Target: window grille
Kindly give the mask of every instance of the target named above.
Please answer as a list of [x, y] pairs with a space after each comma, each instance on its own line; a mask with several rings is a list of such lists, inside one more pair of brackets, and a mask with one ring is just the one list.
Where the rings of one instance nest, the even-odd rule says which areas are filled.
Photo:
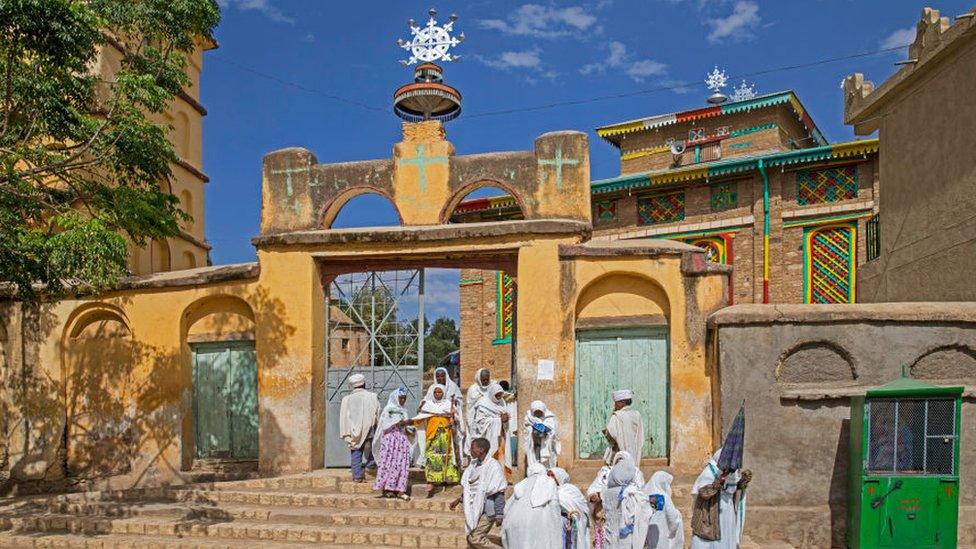
[[880, 257], [881, 251], [880, 222], [879, 216], [875, 215], [866, 222], [865, 229], [866, 234], [867, 260], [871, 261]]
[[955, 431], [955, 410], [954, 401], [950, 399], [873, 399], [868, 402], [869, 431], [867, 471], [877, 474], [889, 474], [902, 473], [950, 475], [957, 471], [954, 461]]

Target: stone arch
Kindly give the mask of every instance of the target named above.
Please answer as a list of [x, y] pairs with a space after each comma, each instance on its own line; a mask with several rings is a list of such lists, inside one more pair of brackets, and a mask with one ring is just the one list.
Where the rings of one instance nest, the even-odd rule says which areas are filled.
[[255, 316], [251, 305], [240, 297], [221, 294], [202, 298], [185, 307], [182, 317], [184, 342], [191, 343], [229, 341], [254, 341]]
[[182, 255], [183, 257], [183, 269], [192, 269], [197, 267], [196, 256], [190, 251], [184, 251]]
[[824, 340], [800, 342], [781, 354], [777, 361], [775, 372], [775, 378], [777, 382], [788, 383], [814, 383], [852, 381], [858, 379], [858, 374], [855, 362], [847, 350], [833, 342]]
[[971, 379], [976, 378], [976, 349], [964, 344], [950, 344], [936, 347], [928, 350], [918, 357], [911, 365], [909, 370], [912, 378], [936, 380], [941, 379]]
[[670, 318], [670, 300], [664, 288], [655, 280], [637, 273], [625, 271], [611, 271], [591, 281], [581, 289], [576, 300], [575, 313], [578, 325], [581, 319], [585, 320], [593, 318], [616, 318], [622, 320], [628, 319], [638, 322], [653, 323], [658, 325], [667, 324]]
[[176, 132], [176, 145], [179, 156], [184, 160], [188, 159], [190, 151], [191, 122], [189, 116], [184, 112], [181, 111], [177, 113], [175, 122]]
[[439, 223], [444, 224], [449, 222], [450, 218], [464, 198], [481, 188], [490, 187], [496, 187], [501, 189], [514, 198], [518, 207], [521, 212], [523, 220], [529, 217], [526, 207], [524, 198], [518, 188], [504, 181], [493, 178], [481, 178], [476, 180], [466, 183], [459, 188], [444, 205], [439, 216]]
[[194, 215], [194, 203], [193, 197], [189, 189], [183, 189], [180, 193], [179, 198], [181, 206], [184, 212], [192, 216]]
[[150, 259], [150, 272], [153, 273], [169, 271], [172, 267], [170, 250], [168, 242], [164, 239], [154, 239], [149, 243]]
[[401, 213], [393, 197], [385, 190], [378, 187], [367, 185], [363, 185], [348, 189], [336, 195], [323, 207], [319, 216], [319, 227], [326, 229], [331, 228], [339, 214], [349, 201], [359, 196], [367, 194], [372, 194], [380, 196], [386, 199], [393, 207], [396, 212], [399, 226], [403, 223]]
[[107, 304], [97, 303], [80, 307], [69, 316], [61, 342], [62, 364], [62, 395], [65, 414], [65, 433], [68, 474], [75, 478], [89, 479], [102, 478], [130, 472], [133, 458], [138, 451], [141, 431], [135, 420], [140, 394], [140, 384], [137, 380], [136, 371], [143, 356], [139, 343], [133, 338], [129, 323], [122, 310]]

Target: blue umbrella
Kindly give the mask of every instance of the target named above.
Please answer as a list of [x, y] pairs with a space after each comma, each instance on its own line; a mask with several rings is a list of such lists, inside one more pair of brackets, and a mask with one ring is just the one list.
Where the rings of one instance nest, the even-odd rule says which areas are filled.
[[745, 430], [745, 420], [744, 403], [743, 403], [724, 441], [717, 465], [720, 470], [730, 472], [742, 468]]

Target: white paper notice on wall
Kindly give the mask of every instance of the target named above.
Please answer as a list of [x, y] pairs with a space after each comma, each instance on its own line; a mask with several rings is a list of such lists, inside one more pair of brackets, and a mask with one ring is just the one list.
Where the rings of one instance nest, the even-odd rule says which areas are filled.
[[537, 363], [537, 380], [553, 380], [554, 378], [555, 361], [550, 359], [540, 359]]

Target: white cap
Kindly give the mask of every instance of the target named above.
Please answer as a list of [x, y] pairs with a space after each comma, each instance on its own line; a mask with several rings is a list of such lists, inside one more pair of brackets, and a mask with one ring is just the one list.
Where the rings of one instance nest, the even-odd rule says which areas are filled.
[[632, 391], [628, 389], [620, 389], [622, 390], [617, 390], [612, 393], [612, 397], [615, 402], [632, 399], [633, 395]]
[[348, 377], [348, 383], [353, 387], [360, 387], [365, 385], [365, 377], [361, 374], [354, 374]]

